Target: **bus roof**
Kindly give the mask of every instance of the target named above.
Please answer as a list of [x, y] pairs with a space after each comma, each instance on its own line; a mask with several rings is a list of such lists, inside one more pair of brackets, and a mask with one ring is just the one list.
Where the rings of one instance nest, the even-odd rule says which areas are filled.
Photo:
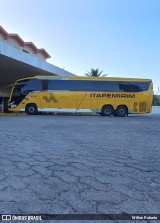
[[152, 81], [151, 79], [135, 78], [130, 78], [114, 77], [95, 77], [79, 76], [40, 76], [36, 75], [38, 76], [33, 76], [20, 79], [17, 81], [23, 80], [36, 78], [41, 79], [52, 79], [69, 80], [90, 80], [97, 81], [95, 80], [102, 81], [132, 81], [136, 82], [140, 81], [141, 82]]

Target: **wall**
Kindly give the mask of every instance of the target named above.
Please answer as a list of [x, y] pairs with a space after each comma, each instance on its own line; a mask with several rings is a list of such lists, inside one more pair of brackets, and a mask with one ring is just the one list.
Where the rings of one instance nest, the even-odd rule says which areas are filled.
[[6, 41], [1, 33], [0, 36], [0, 41], [1, 41], [7, 44], [16, 48], [17, 49], [21, 50], [21, 51], [32, 55], [38, 58], [46, 61], [46, 58], [42, 55], [44, 54], [38, 53], [36, 53], [35, 55], [35, 53], [31, 47], [29, 46], [24, 46], [24, 47], [20, 45], [18, 41], [16, 39], [12, 38], [6, 39]]

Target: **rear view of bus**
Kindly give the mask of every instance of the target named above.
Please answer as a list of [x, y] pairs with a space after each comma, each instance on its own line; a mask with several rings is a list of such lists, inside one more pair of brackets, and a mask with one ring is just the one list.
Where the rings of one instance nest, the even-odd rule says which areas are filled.
[[25, 78], [17, 81], [13, 87], [11, 93], [8, 105], [8, 110], [15, 112], [26, 112], [27, 114], [34, 115], [40, 112], [51, 112], [55, 113], [64, 112], [92, 112], [100, 114], [103, 116], [111, 116], [111, 115], [124, 117], [129, 114], [140, 114], [152, 112], [153, 85], [150, 79], [119, 78], [106, 77], [102, 78], [82, 77], [46, 77], [35, 76], [37, 77]]

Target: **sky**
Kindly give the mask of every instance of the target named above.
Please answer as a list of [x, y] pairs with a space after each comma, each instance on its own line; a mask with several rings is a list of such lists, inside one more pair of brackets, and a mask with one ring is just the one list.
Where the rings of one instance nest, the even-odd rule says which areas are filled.
[[18, 33], [24, 41], [32, 41], [37, 47], [46, 49], [52, 58], [46, 61], [77, 75], [83, 75], [92, 68], [96, 69], [103, 70], [103, 74], [106, 74], [111, 77], [122, 77], [149, 78], [153, 80], [155, 93], [160, 85], [160, 0], [22, 0], [0, 0], [0, 6], [1, 10], [0, 17], [0, 24], [7, 32], [14, 33]]

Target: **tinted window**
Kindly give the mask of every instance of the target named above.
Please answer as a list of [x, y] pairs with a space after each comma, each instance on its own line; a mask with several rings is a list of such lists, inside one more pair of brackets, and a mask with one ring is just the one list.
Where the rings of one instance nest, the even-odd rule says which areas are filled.
[[109, 81], [97, 81], [71, 80], [48, 80], [48, 90], [61, 90], [80, 91], [115, 91], [136, 92], [148, 90], [150, 82], [127, 82]]
[[120, 91], [131, 92], [136, 92], [147, 91], [149, 87], [150, 83], [151, 82], [119, 82], [119, 89]]
[[118, 91], [118, 84], [117, 82], [99, 81], [91, 81], [67, 80], [49, 80], [48, 83], [48, 90], [62, 90], [79, 91]]
[[94, 83], [93, 81], [94, 91], [112, 91], [110, 92], [115, 91], [119, 91], [118, 87], [118, 83], [114, 81], [95, 81]]

